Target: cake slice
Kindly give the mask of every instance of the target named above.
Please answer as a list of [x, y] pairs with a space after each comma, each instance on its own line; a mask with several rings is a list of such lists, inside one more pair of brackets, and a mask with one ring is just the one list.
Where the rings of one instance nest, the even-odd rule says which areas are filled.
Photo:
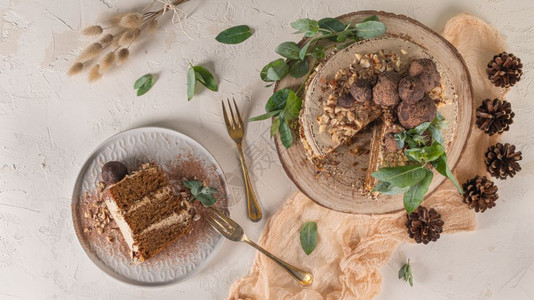
[[172, 189], [162, 171], [155, 164], [143, 164], [141, 169], [127, 176], [120, 181], [108, 187], [103, 194], [103, 198], [110, 213], [117, 224], [130, 250], [130, 254], [134, 262], [142, 262], [158, 253], [192, 229], [191, 213], [182, 205], [189, 199], [181, 199], [173, 194]]

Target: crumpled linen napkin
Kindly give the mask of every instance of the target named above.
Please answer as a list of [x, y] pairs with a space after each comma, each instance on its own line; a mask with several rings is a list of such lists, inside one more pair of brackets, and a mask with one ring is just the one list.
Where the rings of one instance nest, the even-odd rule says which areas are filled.
[[[304, 299], [308, 300], [359, 299], [371, 299], [380, 293], [382, 279], [378, 269], [387, 263], [398, 246], [402, 242], [415, 243], [408, 236], [405, 225], [406, 213], [402, 212], [375, 216], [346, 214], [329, 210], [316, 204], [299, 191], [289, 199], [283, 207], [269, 221], [259, 241], [262, 246], [288, 262], [312, 271], [315, 280], [310, 287], [303, 288], [294, 279], [268, 258], [258, 253], [256, 257], [250, 274], [234, 283], [229, 294], [229, 299]], [[469, 69], [473, 82], [475, 109], [486, 98], [496, 98], [504, 96], [506, 90], [492, 86], [485, 72], [487, 62], [496, 54], [506, 50], [504, 41], [495, 28], [476, 17], [466, 14], [459, 14], [448, 21], [441, 35], [454, 45], [463, 56]], [[433, 195], [424, 201], [423, 205], [434, 208], [441, 214], [444, 221], [444, 233], [475, 230], [475, 213], [462, 203], [462, 199], [451, 182], [446, 180]], [[483, 156], [488, 146], [496, 142], [498, 137], [489, 137], [473, 125], [471, 134], [467, 142], [467, 146], [454, 172], [461, 184], [476, 174], [482, 175], [486, 174]], [[299, 235], [300, 227], [304, 221], [313, 221], [318, 223], [318, 247], [308, 256], [301, 249]]]

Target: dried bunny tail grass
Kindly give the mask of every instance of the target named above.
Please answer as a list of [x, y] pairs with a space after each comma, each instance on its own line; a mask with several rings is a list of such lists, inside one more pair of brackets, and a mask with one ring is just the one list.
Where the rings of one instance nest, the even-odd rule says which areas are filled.
[[108, 33], [109, 34], [106, 34], [98, 41], [102, 44], [108, 44], [112, 42], [113, 40], [113, 35]]
[[143, 16], [139, 13], [130, 13], [121, 17], [119, 24], [122, 27], [131, 29], [136, 28], [138, 28], [141, 24], [143, 20]]
[[111, 16], [108, 22], [111, 26], [115, 26], [119, 25], [119, 24], [121, 20], [124, 15], [124, 14], [120, 13], [122, 14], [118, 14]]
[[121, 65], [122, 64], [126, 61], [129, 56], [129, 50], [127, 48], [124, 48], [120, 49], [117, 55], [117, 65]]
[[89, 46], [78, 56], [78, 60], [81, 61], [86, 61], [91, 59], [98, 55], [99, 55], [102, 50], [102, 44], [95, 42]]
[[98, 25], [93, 25], [95, 26], [90, 26], [85, 28], [82, 33], [85, 35], [98, 35], [102, 34], [103, 30], [103, 28], [102, 27]]
[[152, 33], [156, 31], [158, 29], [159, 25], [157, 19], [151, 20], [148, 24], [146, 29], [148, 33]]
[[76, 75], [76, 74], [80, 73], [83, 69], [83, 64], [82, 62], [78, 62], [74, 64], [73, 64], [69, 70], [67, 74], [70, 76]]
[[92, 66], [89, 71], [89, 75], [88, 78], [90, 82], [93, 82], [99, 80], [102, 76], [102, 74], [100, 72], [100, 68], [99, 64], [95, 64], [97, 65]]
[[141, 31], [139, 28], [137, 28], [135, 29], [129, 30], [122, 34], [119, 41], [119, 45], [126, 46], [124, 45], [129, 45], [140, 35]]
[[100, 64], [100, 71], [101, 73], [105, 73], [113, 64], [115, 60], [115, 53], [116, 52], [112, 51], [105, 55]]

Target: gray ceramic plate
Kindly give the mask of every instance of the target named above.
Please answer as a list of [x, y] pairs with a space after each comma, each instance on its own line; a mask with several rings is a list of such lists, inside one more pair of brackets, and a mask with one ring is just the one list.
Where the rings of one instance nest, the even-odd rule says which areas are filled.
[[[399, 52], [404, 48], [412, 58], [431, 58], [436, 61], [442, 77], [443, 90], [444, 96], [452, 103], [439, 109], [450, 125], [444, 134], [450, 168], [455, 166], [464, 148], [471, 126], [473, 111], [471, 82], [469, 73], [463, 59], [454, 47], [438, 34], [420, 23], [405, 16], [375, 11], [361, 11], [338, 17], [344, 22], [358, 22], [375, 13], [387, 27], [387, 34], [375, 39], [360, 41], [336, 53], [330, 53], [318, 69], [316, 74], [309, 79], [309, 85], [304, 96], [301, 117], [302, 128], [306, 135], [318, 140], [326, 137], [318, 135], [317, 117], [322, 114], [322, 109], [317, 99], [328, 96], [319, 87], [320, 78], [328, 80], [333, 78], [336, 72], [341, 68], [347, 68], [354, 61], [354, 54], [376, 53], [380, 50], [387, 52], [391, 50]], [[363, 154], [356, 158], [349, 153], [348, 145], [336, 149], [336, 164], [324, 166], [332, 176], [320, 176], [312, 163], [307, 160], [304, 148], [298, 139], [291, 148], [285, 150], [278, 136], [276, 143], [280, 159], [286, 172], [299, 189], [318, 204], [337, 211], [361, 214], [378, 214], [387, 213], [403, 209], [402, 195], [391, 196], [381, 195], [376, 199], [372, 199], [359, 191], [358, 183], [364, 175], [368, 154]], [[369, 146], [371, 137], [370, 133], [365, 130], [355, 137], [354, 141], [362, 150]], [[288, 87], [298, 87], [304, 79], [296, 79], [288, 76], [278, 83], [276, 89]], [[427, 195], [431, 193], [446, 179], [435, 171], [435, 176]], [[299, 135], [294, 131], [294, 136]]]
[[[227, 212], [228, 190], [223, 172], [213, 157], [204, 147], [194, 140], [178, 132], [167, 129], [152, 127], [145, 127], [122, 132], [108, 139], [93, 152], [81, 170], [75, 185], [72, 201], [72, 215], [75, 232], [83, 249], [91, 260], [106, 273], [119, 280], [136, 285], [157, 286], [176, 283], [184, 280], [199, 270], [202, 266], [218, 249], [222, 241], [222, 237], [210, 227], [203, 218], [193, 222], [193, 230], [160, 253], [141, 264], [133, 264], [130, 259], [127, 247], [118, 230], [113, 229], [113, 222], [100, 234], [94, 230], [85, 233], [84, 228], [90, 227], [90, 219], [84, 215], [98, 198], [97, 185], [101, 180], [100, 171], [103, 164], [108, 161], [115, 160], [125, 163], [129, 170], [134, 170], [145, 162], [155, 162], [168, 172], [172, 185], [184, 178], [196, 176], [218, 190], [216, 207]], [[108, 237], [113, 240], [108, 242]]]

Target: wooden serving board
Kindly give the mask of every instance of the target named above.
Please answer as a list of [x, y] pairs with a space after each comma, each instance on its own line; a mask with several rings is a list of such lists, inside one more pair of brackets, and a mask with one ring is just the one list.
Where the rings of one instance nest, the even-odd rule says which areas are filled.
[[[437, 63], [442, 79], [444, 97], [450, 100], [451, 104], [438, 108], [448, 122], [448, 127], [444, 132], [449, 167], [454, 168], [463, 150], [470, 131], [473, 115], [473, 99], [470, 75], [463, 59], [454, 46], [428, 27], [406, 16], [374, 11], [360, 11], [337, 17], [342, 21], [360, 22], [367, 17], [376, 14], [387, 27], [387, 34], [378, 38], [358, 42], [336, 53], [327, 54], [327, 60], [319, 66], [315, 75], [309, 79], [309, 84], [303, 99], [303, 130], [315, 135], [318, 131], [316, 119], [323, 111], [318, 99], [327, 96], [319, 87], [319, 78], [333, 78], [335, 73], [341, 68], [347, 67], [352, 63], [355, 53], [365, 54], [371, 52], [385, 51], [402, 49], [408, 51], [407, 55], [413, 58], [431, 58]], [[361, 184], [364, 176], [369, 154], [364, 150], [369, 147], [372, 135], [370, 128], [366, 128], [353, 139], [353, 144], [342, 146], [335, 151], [335, 164], [325, 165], [322, 173], [308, 160], [301, 141], [297, 138], [289, 149], [284, 148], [278, 136], [275, 141], [280, 160], [287, 174], [301, 191], [318, 204], [337, 211], [359, 214], [380, 214], [393, 212], [403, 209], [403, 195], [389, 196], [383, 194], [373, 199], [361, 191]], [[304, 82], [304, 78], [296, 79], [288, 76], [276, 84], [275, 90], [290, 87], [298, 87]], [[444, 181], [444, 177], [436, 172], [427, 197]], [[349, 149], [356, 145], [364, 151], [356, 157]], [[316, 139], [326, 138], [317, 134]], [[298, 137], [298, 132], [294, 131], [294, 137]]]

